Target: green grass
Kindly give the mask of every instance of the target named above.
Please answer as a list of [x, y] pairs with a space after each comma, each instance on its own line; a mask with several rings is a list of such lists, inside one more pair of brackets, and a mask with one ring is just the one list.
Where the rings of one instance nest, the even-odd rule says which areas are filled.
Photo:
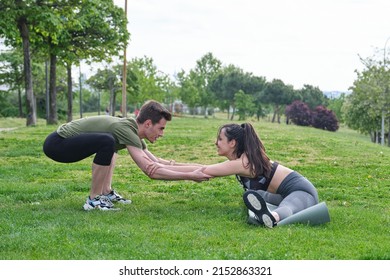
[[[120, 152], [114, 176], [114, 186], [119, 192], [133, 200], [133, 204], [120, 207], [121, 211], [113, 212], [83, 211], [82, 206], [89, 191], [91, 158], [72, 164], [61, 164], [48, 159], [42, 152], [42, 144], [45, 138], [57, 126], [47, 126], [41, 119], [36, 127], [24, 127], [26, 121], [15, 119], [0, 119], [0, 127], [18, 127], [17, 129], [0, 132], [0, 259], [9, 260], [38, 259], [75, 259], [149, 260], [153, 259], [212, 260], [218, 259], [243, 260], [271, 259], [280, 260], [355, 260], [390, 259], [390, 171], [390, 149], [370, 143], [368, 138], [343, 127], [335, 133], [315, 129], [282, 124], [274, 124], [264, 121], [252, 122], [262, 139], [271, 158], [294, 169], [309, 178], [318, 189], [320, 200], [327, 203], [331, 217], [330, 223], [314, 227], [296, 224], [268, 229], [247, 224], [245, 207], [242, 201], [242, 189], [233, 176], [197, 183], [190, 181], [163, 181], [151, 180], [140, 171], [125, 151]], [[168, 125], [164, 137], [147, 147], [156, 155], [164, 158], [187, 162], [214, 163], [226, 160], [217, 156], [214, 144], [218, 127], [227, 121], [223, 119], [175, 118]]]

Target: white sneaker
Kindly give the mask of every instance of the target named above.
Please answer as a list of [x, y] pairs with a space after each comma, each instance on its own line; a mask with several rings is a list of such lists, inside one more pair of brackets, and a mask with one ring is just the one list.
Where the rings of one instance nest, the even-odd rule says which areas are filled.
[[259, 224], [264, 224], [266, 227], [271, 228], [276, 227], [277, 223], [271, 212], [269, 210], [264, 199], [263, 198], [258, 192], [251, 190], [249, 190], [244, 193], [243, 198], [244, 202], [249, 210], [251, 210], [257, 218], [257, 220], [261, 223]]
[[124, 198], [120, 195], [114, 190], [112, 190], [109, 194], [105, 195], [111, 202], [116, 202], [124, 204], [131, 204], [132, 202], [131, 200], [127, 199]]
[[97, 209], [105, 211], [110, 210], [120, 210], [118, 209], [113, 207], [113, 204], [106, 197], [102, 196], [96, 196], [94, 199], [90, 199], [90, 197], [88, 197], [83, 207], [83, 209], [87, 211]]

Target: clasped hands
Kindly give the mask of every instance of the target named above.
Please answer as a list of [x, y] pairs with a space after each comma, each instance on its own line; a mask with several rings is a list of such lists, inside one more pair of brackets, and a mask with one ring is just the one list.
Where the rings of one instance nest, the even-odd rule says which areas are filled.
[[176, 170], [174, 169], [176, 168], [171, 165], [165, 165], [157, 162], [149, 161], [146, 165], [146, 171], [149, 176], [153, 176], [153, 175], [158, 169], [163, 168], [176, 172], [182, 172], [191, 173], [191, 180], [198, 182], [206, 181], [213, 177], [203, 172], [206, 168], [205, 166], [202, 166], [192, 171], [184, 171]]

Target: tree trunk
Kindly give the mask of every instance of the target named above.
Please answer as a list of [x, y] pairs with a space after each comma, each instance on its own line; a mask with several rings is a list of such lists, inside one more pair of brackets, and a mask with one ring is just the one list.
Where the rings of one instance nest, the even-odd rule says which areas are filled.
[[22, 100], [22, 94], [20, 86], [18, 86], [18, 101], [19, 117], [21, 118], [23, 117], [23, 113]]
[[369, 133], [370, 137], [372, 143], [376, 143], [375, 142], [376, 137], [375, 132], [370, 131]]
[[110, 76], [108, 82], [108, 84], [110, 95], [109, 113], [111, 116], [115, 116], [115, 112], [116, 106], [115, 107], [116, 101], [115, 91], [114, 84], [114, 77]]
[[98, 95], [98, 115], [102, 114], [101, 113], [101, 94], [99, 90]]
[[49, 87], [50, 105], [50, 109], [48, 121], [48, 124], [57, 124], [58, 122], [57, 106], [56, 97], [56, 65], [57, 59], [56, 55], [51, 54], [50, 57], [50, 74]]
[[71, 63], [67, 64], [67, 89], [68, 87], [67, 94], [67, 103], [68, 107], [67, 112], [67, 122], [68, 122], [72, 121], [73, 117], [73, 95], [72, 80], [72, 76]]
[[110, 114], [111, 116], [115, 116], [116, 106], [116, 95], [115, 90], [112, 86], [110, 89]]
[[274, 123], [277, 118], [277, 122], [280, 123], [280, 106], [276, 104], [274, 107], [274, 112], [272, 120], [272, 123]]
[[113, 98], [112, 111], [112, 116], [115, 116], [116, 110], [116, 93], [114, 89], [113, 88], [112, 96], [113, 94]]
[[230, 120], [233, 120], [235, 115], [235, 105], [234, 107], [233, 105], [232, 110], [233, 108]]
[[389, 124], [388, 137], [387, 142], [389, 148], [390, 146], [390, 117], [389, 120]]
[[32, 126], [36, 125], [37, 120], [36, 109], [36, 102], [33, 90], [32, 74], [30, 52], [29, 33], [27, 25], [27, 21], [26, 18], [20, 18], [18, 22], [18, 26], [22, 40], [24, 60], [24, 67], [25, 85], [26, 99], [27, 103], [26, 105], [27, 109], [26, 124], [28, 126]]

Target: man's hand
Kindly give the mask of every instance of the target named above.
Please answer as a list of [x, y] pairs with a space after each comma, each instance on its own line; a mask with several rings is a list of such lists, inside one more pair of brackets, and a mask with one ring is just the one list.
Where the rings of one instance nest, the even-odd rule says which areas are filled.
[[158, 169], [163, 167], [162, 165], [156, 162], [150, 161], [146, 164], [146, 172], [151, 178], [157, 170]]
[[202, 167], [198, 169], [197, 169], [192, 172], [193, 174], [193, 180], [197, 182], [208, 181], [213, 176], [204, 173], [203, 171], [207, 168], [206, 167]]

